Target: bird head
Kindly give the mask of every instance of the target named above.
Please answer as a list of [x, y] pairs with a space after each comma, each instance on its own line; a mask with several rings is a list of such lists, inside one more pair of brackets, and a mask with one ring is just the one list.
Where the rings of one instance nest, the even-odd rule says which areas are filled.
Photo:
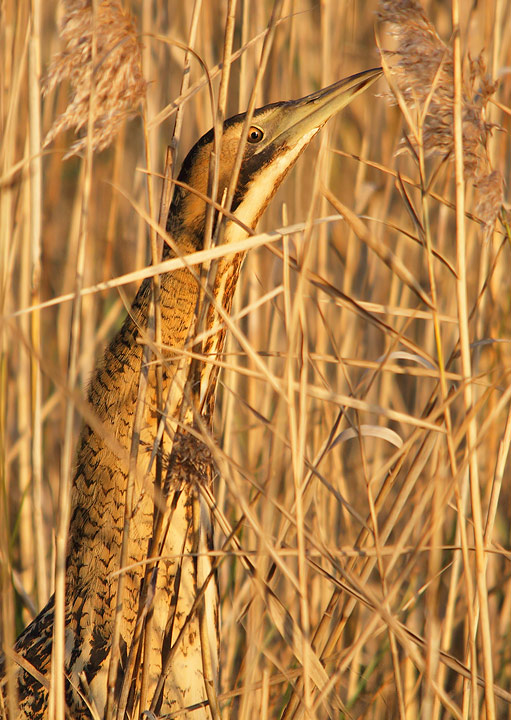
[[[253, 229], [281, 183], [300, 155], [329, 118], [346, 106], [382, 74], [379, 68], [359, 73], [297, 100], [270, 104], [254, 111], [244, 147], [242, 162], [231, 210], [243, 225]], [[194, 250], [202, 247], [205, 222], [210, 155], [214, 148], [214, 133], [211, 129], [192, 148], [182, 166], [167, 223], [167, 231], [181, 237], [186, 233]], [[229, 185], [244, 127], [245, 114], [238, 114], [224, 123], [219, 164], [219, 177], [217, 202], [220, 202]], [[231, 222], [232, 233], [230, 239], [238, 239], [247, 233]]]

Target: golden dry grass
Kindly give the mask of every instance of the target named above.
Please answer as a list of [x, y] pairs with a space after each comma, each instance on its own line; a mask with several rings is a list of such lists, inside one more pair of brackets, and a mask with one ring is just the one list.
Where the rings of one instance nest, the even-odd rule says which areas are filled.
[[[264, 232], [305, 221], [304, 228], [255, 246], [245, 264], [233, 314], [238, 339], [230, 332], [220, 383], [215, 425], [222, 476], [215, 488], [217, 503], [262, 577], [288, 608], [307, 641], [302, 663], [273, 625], [265, 598], [258, 593], [232, 545], [223, 550], [219, 572], [222, 614], [222, 717], [269, 718], [327, 717], [327, 707], [315, 688], [308, 644], [323, 662], [333, 690], [327, 698], [336, 718], [511, 718], [511, 502], [508, 453], [511, 436], [509, 226], [493, 181], [498, 173], [509, 188], [510, 47], [511, 7], [501, 0], [459, 4], [461, 30], [457, 49], [451, 27], [459, 5], [429, 0], [422, 22], [415, 2], [285, 0], [256, 104], [301, 96], [346, 75], [380, 64], [373, 31], [378, 8], [403, 25], [396, 38], [379, 25], [381, 47], [405, 52], [385, 57], [390, 65], [404, 59], [394, 79], [400, 103], [389, 104], [384, 80], [331, 121], [279, 192], [259, 228]], [[1, 636], [7, 646], [54, 591], [55, 561], [65, 517], [65, 492], [88, 378], [106, 340], [120, 323], [140, 273], [71, 301], [76, 291], [144, 268], [150, 258], [148, 220], [156, 218], [165, 153], [177, 115], [175, 163], [214, 121], [203, 65], [181, 48], [189, 44], [208, 68], [218, 94], [227, 19], [226, 2], [165, 3], [159, 0], [130, 3], [142, 42], [142, 73], [123, 111], [138, 108], [137, 118], [120, 126], [110, 148], [91, 157], [91, 142], [78, 145], [86, 156], [63, 159], [76, 138], [70, 131], [57, 136], [41, 156], [42, 140], [82, 86], [72, 70], [55, 78], [39, 109], [40, 75], [64, 47], [58, 33], [56, 2], [5, 0], [0, 9], [0, 117], [2, 142], [0, 160], [0, 486]], [[246, 108], [259, 64], [263, 37], [274, 3], [244, 1], [236, 8], [232, 51], [245, 50], [232, 60], [224, 110], [228, 116]], [[485, 49], [488, 78], [471, 78], [469, 61]], [[438, 119], [449, 129], [433, 149], [428, 143]], [[413, 45], [415, 22], [427, 33], [430, 44]], [[451, 106], [439, 106], [433, 92], [438, 84]], [[86, 110], [86, 121], [74, 125], [90, 132], [92, 123]], [[83, 3], [66, 2], [66, 8], [83, 12]], [[497, 77], [501, 84], [490, 98], [488, 89]], [[99, 41], [89, 57], [102, 53]], [[217, 547], [226, 539], [219, 528]], [[437, 66], [426, 63], [437, 52]]]

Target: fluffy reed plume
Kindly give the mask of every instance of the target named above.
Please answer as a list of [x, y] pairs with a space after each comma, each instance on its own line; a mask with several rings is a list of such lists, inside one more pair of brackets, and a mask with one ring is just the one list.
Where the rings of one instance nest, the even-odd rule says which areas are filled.
[[[380, 0], [378, 19], [389, 24], [391, 33], [397, 40], [397, 49], [391, 54], [398, 60], [392, 64], [393, 75], [403, 99], [409, 107], [416, 107], [421, 115], [426, 107], [422, 125], [422, 143], [425, 154], [447, 156], [453, 152], [453, 106], [454, 102], [453, 67], [453, 50], [442, 41], [417, 0]], [[500, 172], [492, 171], [487, 148], [488, 140], [494, 125], [486, 121], [486, 108], [489, 98], [496, 92], [497, 84], [489, 78], [483, 58], [479, 56], [476, 60], [470, 59], [468, 73], [464, 71], [463, 124], [463, 141], [465, 176], [472, 181], [476, 194], [476, 212], [484, 223], [486, 232], [492, 230], [503, 201], [503, 179]]]
[[122, 7], [120, 0], [104, 0], [98, 4], [94, 24], [96, 51], [94, 68], [92, 63], [93, 12], [92, 0], [64, 0], [64, 14], [60, 35], [66, 47], [55, 59], [50, 68], [46, 82], [45, 94], [65, 79], [69, 79], [72, 90], [71, 100], [65, 112], [56, 120], [45, 139], [45, 146], [49, 144], [59, 132], [72, 128], [83, 137], [71, 146], [70, 154], [77, 153], [84, 149], [87, 141], [85, 137], [89, 114], [91, 73], [94, 73], [94, 100], [93, 104], [94, 126], [92, 145], [95, 150], [102, 150], [112, 142], [123, 120], [134, 112], [146, 89], [146, 83], [142, 76], [140, 46], [137, 38], [134, 20]]

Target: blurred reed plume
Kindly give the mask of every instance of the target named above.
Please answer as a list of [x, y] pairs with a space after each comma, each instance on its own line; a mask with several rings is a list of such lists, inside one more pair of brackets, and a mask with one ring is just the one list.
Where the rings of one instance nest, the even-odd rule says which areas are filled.
[[[46, 81], [45, 94], [49, 93], [57, 84], [67, 79], [71, 83], [72, 97], [64, 113], [57, 118], [44, 140], [45, 147], [60, 133], [71, 128], [83, 137], [72, 145], [69, 154], [79, 153], [86, 145], [86, 130], [90, 106], [94, 116], [93, 149], [102, 151], [113, 141], [123, 120], [134, 113], [146, 90], [146, 83], [142, 75], [140, 44], [137, 37], [135, 21], [130, 14], [123, 9], [120, 0], [104, 0], [98, 4], [95, 18], [92, 0], [64, 0], [65, 10], [59, 35], [65, 44], [65, 49], [55, 58], [50, 67]], [[90, 103], [91, 73], [94, 86], [94, 103]], [[95, 51], [93, 59], [93, 27], [95, 36]]]
[[[425, 156], [439, 155], [445, 157], [453, 155], [453, 116], [454, 96], [453, 73], [453, 51], [439, 36], [434, 26], [428, 18], [418, 0], [381, 0], [378, 15], [379, 20], [389, 24], [391, 33], [397, 40], [397, 48], [389, 55], [398, 59], [391, 67], [402, 100], [409, 106], [416, 109], [421, 117], [421, 127], [420, 138], [410, 138], [421, 143]], [[476, 59], [469, 58], [464, 69], [463, 120], [463, 143], [465, 178], [471, 180], [476, 191], [476, 212], [484, 223], [486, 233], [492, 230], [503, 201], [503, 178], [500, 172], [492, 170], [487, 147], [488, 139], [495, 125], [486, 120], [486, 111], [488, 102], [498, 88], [498, 83], [489, 77], [484, 57], [481, 53]]]

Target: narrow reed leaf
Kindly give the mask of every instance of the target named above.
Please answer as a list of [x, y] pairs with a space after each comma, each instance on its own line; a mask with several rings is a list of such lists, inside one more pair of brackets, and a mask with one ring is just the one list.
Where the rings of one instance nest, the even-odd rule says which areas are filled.
[[360, 437], [369, 437], [382, 439], [400, 449], [403, 445], [403, 441], [399, 434], [389, 428], [373, 425], [363, 424], [358, 427], [348, 428], [337, 435], [332, 444], [332, 447], [348, 440]]

